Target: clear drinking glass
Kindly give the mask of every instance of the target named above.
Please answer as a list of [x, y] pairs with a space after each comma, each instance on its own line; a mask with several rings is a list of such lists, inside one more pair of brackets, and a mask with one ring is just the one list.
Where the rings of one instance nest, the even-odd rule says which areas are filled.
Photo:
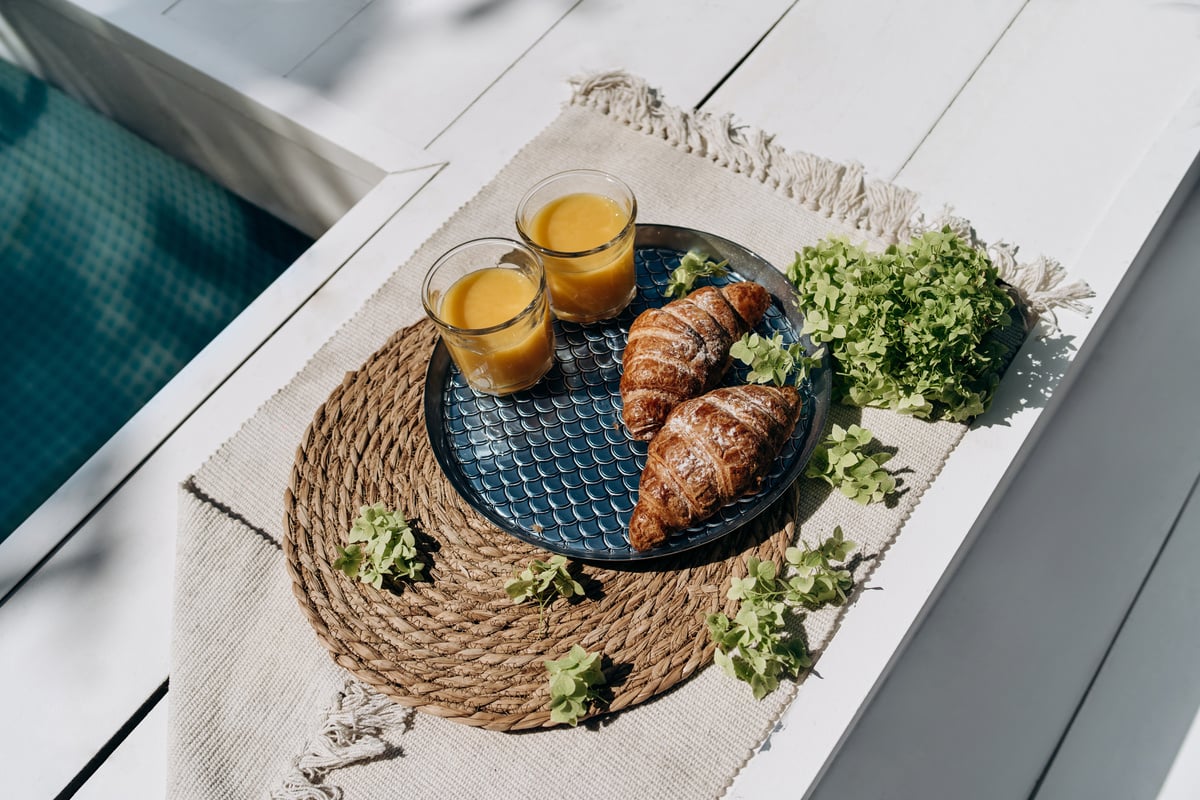
[[621, 313], [635, 295], [634, 241], [637, 206], [633, 191], [620, 179], [601, 171], [580, 169], [559, 173], [540, 181], [521, 200], [516, 213], [516, 226], [521, 239], [543, 257], [552, 310], [560, 319], [583, 323], [611, 318]]
[[437, 259], [426, 275], [422, 287], [422, 301], [426, 312], [439, 329], [451, 357], [473, 390], [492, 395], [506, 395], [534, 386], [553, 365], [554, 337], [547, 298], [545, 272], [538, 254], [518, 241], [500, 238], [482, 238], [458, 245]]

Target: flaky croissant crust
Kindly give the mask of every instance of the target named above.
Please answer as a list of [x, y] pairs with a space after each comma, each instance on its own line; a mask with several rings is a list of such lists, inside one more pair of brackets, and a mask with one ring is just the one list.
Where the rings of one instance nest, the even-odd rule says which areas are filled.
[[631, 325], [624, 354], [620, 389], [623, 406], [622, 416], [630, 435], [637, 440], [650, 440], [676, 405], [710, 390], [719, 383], [730, 364], [729, 349], [734, 342], [758, 324], [771, 302], [770, 294], [761, 285], [751, 282], [739, 282], [723, 287], [703, 287], [684, 298], [641, 313]]
[[634, 549], [645, 550], [661, 544], [670, 534], [704, 520], [725, 505], [759, 486], [798, 422], [802, 406], [800, 395], [794, 387], [748, 385], [720, 388], [680, 404], [673, 410], [648, 448], [647, 461], [640, 480], [639, 495], [629, 525], [629, 539]]

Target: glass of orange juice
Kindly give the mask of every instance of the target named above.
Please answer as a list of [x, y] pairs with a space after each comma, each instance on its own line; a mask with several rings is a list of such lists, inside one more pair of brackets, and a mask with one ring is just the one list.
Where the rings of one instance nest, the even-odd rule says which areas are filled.
[[555, 174], [539, 182], [521, 200], [516, 213], [516, 226], [522, 240], [541, 255], [545, 266], [552, 310], [561, 319], [583, 323], [608, 319], [621, 313], [635, 295], [634, 241], [637, 204], [632, 190], [620, 179], [601, 171], [581, 169]]
[[507, 395], [534, 386], [553, 365], [554, 343], [543, 264], [538, 254], [518, 241], [500, 238], [483, 238], [460, 244], [439, 257], [426, 274], [422, 288], [422, 301], [426, 312], [438, 328], [451, 357], [472, 390], [491, 395]]

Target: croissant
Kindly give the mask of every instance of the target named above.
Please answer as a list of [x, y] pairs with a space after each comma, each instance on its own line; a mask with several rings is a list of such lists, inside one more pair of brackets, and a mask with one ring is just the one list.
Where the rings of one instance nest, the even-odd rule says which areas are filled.
[[661, 426], [671, 409], [683, 401], [700, 395], [716, 386], [728, 368], [730, 362], [729, 349], [734, 342], [758, 324], [771, 302], [770, 294], [761, 285], [751, 282], [738, 282], [720, 288], [709, 286], [659, 308], [649, 309], [638, 316], [630, 327], [623, 358], [623, 370], [620, 382], [624, 422], [633, 439], [650, 440]]
[[629, 523], [629, 541], [636, 550], [646, 550], [664, 542], [670, 534], [706, 519], [726, 504], [758, 487], [798, 422], [802, 405], [800, 395], [794, 387], [742, 385], [722, 388], [684, 402], [674, 408], [650, 445], [639, 485], [639, 495]]

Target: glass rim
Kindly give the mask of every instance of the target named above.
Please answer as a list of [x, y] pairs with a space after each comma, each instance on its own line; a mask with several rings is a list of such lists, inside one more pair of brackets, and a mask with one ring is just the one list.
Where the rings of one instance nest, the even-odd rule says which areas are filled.
[[[527, 191], [518, 204], [515, 216], [515, 222], [518, 233], [524, 243], [541, 255], [564, 259], [584, 257], [602, 252], [611, 248], [627, 236], [636, 223], [637, 201], [636, 196], [630, 187], [621, 179], [610, 173], [594, 169], [573, 169], [556, 173], [544, 178]], [[522, 212], [534, 194], [548, 185], [563, 178], [576, 175], [581, 175], [599, 178], [614, 183], [629, 195], [630, 201], [629, 217], [626, 223], [618, 233], [608, 241], [589, 249], [577, 251], [558, 251], [538, 244], [527, 234], [522, 223]]]
[[[485, 335], [498, 332], [514, 325], [533, 313], [537, 308], [539, 301], [546, 293], [546, 278], [544, 265], [538, 253], [519, 241], [502, 237], [484, 237], [463, 242], [451, 248], [438, 257], [427, 271], [422, 283], [421, 292], [421, 301], [426, 313], [437, 326], [454, 333], [475, 336]], [[482, 245], [500, 245], [517, 248], [531, 255], [538, 268], [538, 278], [534, 296], [524, 309], [514, 316], [494, 325], [481, 328], [467, 328], [454, 325], [444, 320], [429, 304], [430, 285], [437, 270], [451, 257], [463, 251]], [[484, 269], [503, 268], [500, 261], [491, 266], [482, 266], [470, 272], [476, 272]], [[520, 265], [513, 264], [513, 268], [520, 269]]]

